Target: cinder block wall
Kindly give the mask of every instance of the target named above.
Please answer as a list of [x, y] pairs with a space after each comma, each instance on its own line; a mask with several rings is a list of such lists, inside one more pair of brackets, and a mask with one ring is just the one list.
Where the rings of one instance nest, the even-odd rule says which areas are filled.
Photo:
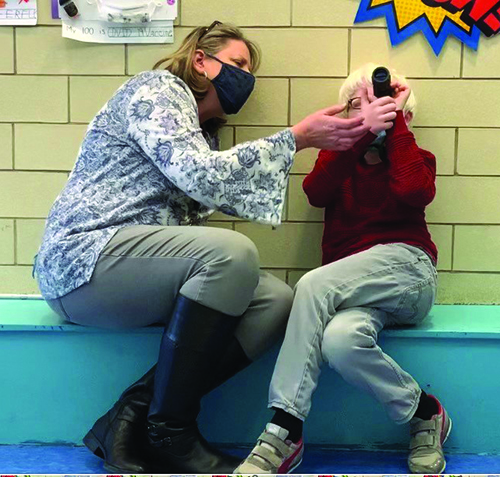
[[[235, 23], [262, 46], [264, 58], [254, 96], [241, 114], [231, 119], [222, 134], [224, 147], [270, 134], [291, 125], [316, 109], [336, 103], [339, 87], [349, 72], [368, 61], [389, 65], [410, 78], [420, 103], [413, 129], [422, 147], [432, 150], [438, 158], [437, 197], [428, 211], [429, 226], [440, 251], [439, 303], [500, 303], [500, 38], [482, 39], [478, 52], [474, 52], [451, 39], [438, 59], [420, 35], [392, 50], [382, 20], [353, 27], [353, 21], [360, 0], [182, 0], [174, 45], [103, 45], [85, 44], [62, 38], [59, 23], [50, 19], [49, 0], [38, 0], [40, 21], [37, 27], [0, 27], [0, 293], [39, 293], [31, 274], [31, 262], [38, 247], [48, 209], [64, 184], [71, 169], [88, 122], [127, 77], [150, 68], [160, 58], [174, 49], [194, 26], [210, 24], [214, 19]], [[285, 223], [276, 230], [216, 214], [211, 225], [230, 228], [248, 235], [259, 247], [263, 266], [293, 286], [304, 272], [319, 265], [322, 212], [308, 205], [300, 184], [314, 163], [317, 151], [307, 150], [297, 155], [290, 183]]]

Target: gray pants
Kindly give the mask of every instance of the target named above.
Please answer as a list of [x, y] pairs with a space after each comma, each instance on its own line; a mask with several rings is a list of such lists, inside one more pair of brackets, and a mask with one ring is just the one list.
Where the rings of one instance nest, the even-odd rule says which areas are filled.
[[51, 307], [69, 321], [83, 325], [114, 329], [140, 327], [158, 323], [168, 323], [178, 293], [205, 306], [235, 317], [243, 315], [235, 333], [236, 337], [249, 358], [255, 360], [283, 335], [294, 296], [290, 287], [272, 275], [259, 271], [259, 257], [255, 245], [244, 235], [229, 230], [206, 227], [195, 227], [131, 226], [122, 229], [114, 236], [101, 253], [91, 281], [59, 299], [48, 302]]
[[325, 361], [349, 383], [371, 394], [383, 405], [390, 418], [401, 424], [408, 422], [416, 411], [421, 393], [419, 384], [377, 345], [378, 334], [386, 325], [410, 325], [422, 322], [434, 303], [437, 281], [436, 269], [427, 254], [417, 248], [398, 243], [380, 245], [309, 272], [297, 283], [293, 306], [284, 340], [273, 375], [270, 388], [269, 406], [282, 409], [304, 421], [310, 411], [312, 395], [318, 384], [321, 364]]

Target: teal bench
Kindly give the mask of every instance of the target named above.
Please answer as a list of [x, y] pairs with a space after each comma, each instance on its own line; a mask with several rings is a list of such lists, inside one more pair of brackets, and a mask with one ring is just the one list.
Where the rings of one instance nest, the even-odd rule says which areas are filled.
[[[118, 332], [78, 326], [61, 320], [41, 299], [0, 298], [0, 362], [2, 366], [2, 390], [0, 394], [0, 444], [43, 443], [80, 444], [84, 434], [93, 421], [112, 404], [124, 388], [155, 363], [162, 331], [159, 326]], [[500, 454], [500, 409], [497, 402], [500, 391], [500, 306], [440, 305], [434, 307], [429, 317], [418, 327], [383, 330], [380, 341], [385, 350], [414, 375], [426, 391], [438, 395], [445, 404], [454, 422], [454, 429], [447, 445], [450, 452]], [[374, 400], [343, 382], [333, 371], [325, 367], [320, 385], [314, 397], [312, 413], [305, 426], [306, 443], [330, 447], [360, 449], [401, 449], [407, 446], [407, 427], [392, 424]], [[252, 444], [272, 412], [266, 409], [267, 390], [278, 348], [204, 399], [199, 425], [208, 439], [218, 443]]]

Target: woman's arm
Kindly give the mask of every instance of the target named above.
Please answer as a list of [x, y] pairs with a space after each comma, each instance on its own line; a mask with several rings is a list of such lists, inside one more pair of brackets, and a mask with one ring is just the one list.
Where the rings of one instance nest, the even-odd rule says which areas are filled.
[[308, 116], [291, 128], [296, 140], [296, 148], [297, 152], [303, 149], [310, 147], [327, 150], [344, 151], [348, 150], [369, 131], [369, 126], [363, 123], [366, 121], [363, 115], [353, 118], [344, 118], [336, 116], [346, 109], [346, 105], [335, 105], [315, 112]]
[[288, 129], [269, 137], [241, 144], [222, 152], [212, 151], [203, 136], [198, 119], [196, 102], [185, 84], [177, 78], [167, 76], [162, 85], [157, 81], [141, 87], [134, 95], [129, 106], [129, 133], [145, 154], [173, 184], [193, 199], [208, 207], [246, 219], [275, 225], [280, 224], [289, 174], [296, 148], [294, 136]]

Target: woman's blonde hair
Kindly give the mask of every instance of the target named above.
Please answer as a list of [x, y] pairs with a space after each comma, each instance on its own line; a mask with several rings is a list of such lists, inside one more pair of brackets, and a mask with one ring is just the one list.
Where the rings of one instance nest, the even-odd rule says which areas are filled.
[[200, 49], [209, 55], [214, 56], [222, 50], [230, 40], [236, 40], [243, 41], [249, 49], [250, 55], [250, 71], [255, 73], [260, 65], [261, 54], [260, 50], [256, 44], [244, 37], [242, 31], [233, 25], [220, 23], [222, 24], [211, 25], [214, 27], [197, 27], [185, 38], [178, 50], [169, 56], [159, 61], [155, 64], [153, 69], [157, 69], [162, 68], [181, 78], [189, 87], [197, 100], [203, 99], [206, 95], [210, 85], [205, 76], [198, 73], [194, 67], [193, 60], [196, 50]]
[[[339, 101], [341, 104], [345, 104], [355, 95], [357, 90], [365, 83], [372, 85], [372, 75], [374, 70], [381, 65], [376, 65], [373, 63], [368, 63], [350, 74], [341, 87], [339, 94]], [[417, 103], [414, 92], [412, 91], [404, 108], [404, 113], [411, 113], [415, 117]], [[398, 81], [404, 85], [409, 85], [408, 81], [404, 76], [397, 74], [394, 70], [390, 70], [392, 79]], [[347, 109], [343, 111], [343, 115], [347, 117]]]

